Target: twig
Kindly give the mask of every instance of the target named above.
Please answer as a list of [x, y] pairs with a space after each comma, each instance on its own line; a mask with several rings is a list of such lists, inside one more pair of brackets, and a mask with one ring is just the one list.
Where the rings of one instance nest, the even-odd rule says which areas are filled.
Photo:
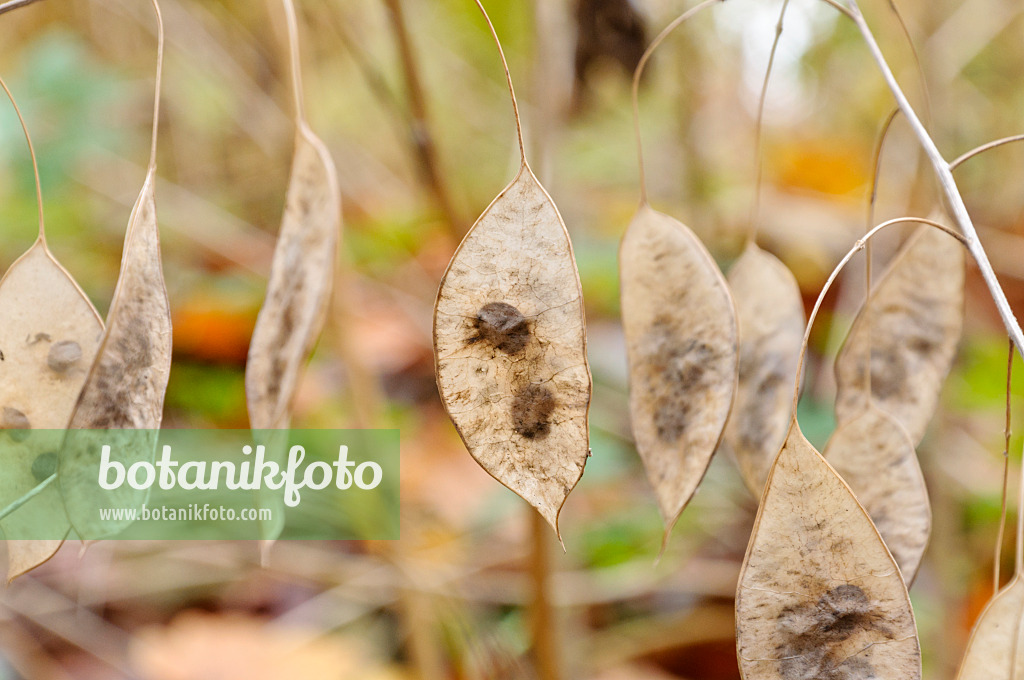
[[2, 4], [0, 4], [0, 14], [1, 14], [32, 4], [38, 0], [12, 0]]
[[455, 208], [441, 166], [428, 114], [426, 100], [417, 62], [405, 20], [401, 0], [384, 0], [402, 65], [411, 117], [409, 121], [411, 141], [419, 161], [420, 173], [454, 234], [460, 237], [466, 232], [466, 224]]
[[531, 517], [531, 531], [533, 547], [530, 562], [531, 579], [533, 590], [531, 606], [532, 652], [535, 664], [535, 669], [540, 680], [559, 680], [561, 676], [559, 661], [559, 641], [557, 637], [552, 605], [550, 598], [550, 546], [549, 529], [543, 517], [529, 507], [525, 509]]
[[54, 473], [48, 477], [22, 496], [18, 498], [2, 509], [0, 509], [0, 520], [5, 518], [25, 504], [27, 502], [47, 488], [50, 484], [56, 480], [58, 474]]
[[[863, 16], [856, 0], [847, 0], [848, 5], [847, 14], [855, 23], [898, 105], [926, 153], [951, 208], [953, 218], [965, 238], [965, 244], [973, 257], [986, 284], [1007, 330], [1018, 352], [1024, 356], [1024, 334], [1008, 302], [985, 251], [978, 238], [976, 229], [968, 213], [962, 197], [953, 177], [950, 164], [946, 162], [930, 135], [904, 94]], [[831, 0], [824, 0], [832, 4]]]
[[950, 170], [954, 170], [964, 162], [979, 154], [1006, 144], [1024, 140], [1024, 134], [1019, 134], [992, 141], [969, 151], [960, 156], [953, 161], [949, 163]]

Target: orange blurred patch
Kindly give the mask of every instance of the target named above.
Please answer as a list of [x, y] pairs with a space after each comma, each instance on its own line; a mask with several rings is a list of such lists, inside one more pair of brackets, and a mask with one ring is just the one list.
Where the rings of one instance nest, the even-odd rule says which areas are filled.
[[784, 187], [835, 195], [845, 195], [861, 188], [867, 183], [869, 175], [863, 147], [844, 140], [819, 139], [780, 144], [766, 160], [768, 166], [775, 165], [777, 169], [777, 182]]
[[212, 362], [245, 364], [256, 315], [255, 311], [221, 306], [210, 300], [192, 300], [180, 306], [173, 315], [173, 338], [175, 354]]

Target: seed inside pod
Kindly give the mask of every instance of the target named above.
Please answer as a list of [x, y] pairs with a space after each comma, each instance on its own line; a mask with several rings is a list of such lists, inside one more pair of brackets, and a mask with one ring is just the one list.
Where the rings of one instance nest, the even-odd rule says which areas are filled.
[[12, 407], [4, 407], [0, 419], [0, 429], [12, 430], [11, 437], [14, 441], [22, 441], [28, 437], [28, 432], [16, 432], [19, 430], [27, 430], [31, 428], [30, 422], [25, 414], [19, 410]]
[[56, 343], [52, 345], [48, 354], [47, 361], [49, 368], [58, 373], [64, 373], [80, 360], [82, 356], [82, 351], [80, 346], [77, 342], [68, 340]]
[[58, 461], [56, 452], [45, 452], [36, 457], [32, 464], [31, 471], [35, 479], [40, 482], [44, 481], [56, 472]]

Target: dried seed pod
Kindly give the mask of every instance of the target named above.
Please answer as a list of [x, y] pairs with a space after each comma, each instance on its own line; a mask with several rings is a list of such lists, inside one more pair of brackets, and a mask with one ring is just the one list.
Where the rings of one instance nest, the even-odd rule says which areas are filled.
[[256, 429], [284, 429], [288, 427], [291, 406], [302, 370], [323, 327], [330, 294], [340, 228], [340, 197], [334, 165], [326, 148], [304, 123], [300, 122], [296, 139], [296, 148], [284, 215], [271, 269], [266, 299], [258, 317], [251, 341], [246, 369], [246, 392], [251, 428]]
[[[121, 270], [109, 311], [105, 331], [70, 420], [70, 429], [93, 430], [124, 429], [145, 430], [149, 433], [128, 451], [126, 447], [114, 453], [126, 468], [136, 461], [151, 459], [162, 419], [163, 403], [170, 369], [172, 332], [169, 304], [163, 277], [154, 196], [155, 167], [151, 166], [129, 221], [122, 258]], [[97, 446], [91, 437], [83, 435], [66, 438], [59, 466], [59, 481], [67, 512], [75, 529], [83, 539], [92, 540], [115, 534], [131, 522], [99, 519], [98, 508], [116, 505], [135, 507], [143, 502], [146, 493], [124, 485], [113, 491], [97, 492], [95, 483], [99, 463]]]
[[969, 641], [956, 680], [1009, 680], [1022, 676], [1024, 669], [1024, 640], [1021, 640], [1024, 617], [1024, 580], [1018, 574], [990, 601], [977, 620]]
[[50, 348], [47, 358], [47, 364], [50, 369], [58, 373], [65, 373], [82, 359], [82, 350], [80, 345], [76, 341], [70, 340], [66, 340], [54, 344]]
[[897, 567], [870, 520], [845, 483], [806, 440], [794, 421], [785, 443], [770, 472], [742, 568], [736, 598], [737, 649], [742, 675], [746, 680], [832, 678], [895, 678], [913, 680], [921, 677], [921, 661], [914, 617], [906, 587]]
[[719, 268], [689, 228], [643, 204], [627, 229], [620, 250], [621, 304], [630, 375], [630, 405], [634, 437], [666, 525], [666, 535], [691, 498], [704, 475], [721, 436], [734, 397], [737, 379], [738, 349], [737, 325], [733, 303]]
[[870, 399], [905, 426], [915, 445], [919, 442], [936, 407], [943, 383], [953, 361], [963, 322], [964, 270], [964, 249], [957, 240], [935, 228], [921, 226], [900, 250], [860, 311], [836, 360], [835, 367], [837, 386], [836, 417], [840, 425], [863, 413], [867, 407], [868, 356], [870, 347]]
[[459, 246], [441, 282], [434, 314], [434, 341], [437, 379], [442, 401], [472, 456], [485, 470], [534, 506], [557, 531], [558, 512], [580, 477], [589, 454], [587, 424], [591, 382], [586, 359], [581, 288], [567, 232], [556, 207], [525, 163], [517, 177], [484, 212]]
[[753, 494], [760, 498], [769, 469], [785, 438], [791, 416], [792, 386], [795, 381], [804, 326], [804, 310], [799, 288], [793, 275], [778, 258], [761, 249], [751, 242], [729, 272], [727, 279], [736, 307], [739, 332], [739, 374], [736, 398], [723, 436], [723, 444], [734, 455], [742, 477]]
[[894, 418], [871, 405], [866, 412], [838, 427], [826, 445], [823, 455], [848, 484], [871, 518], [898, 565], [908, 587], [914, 581], [929, 538], [931, 523], [931, 513], [926, 486], [912, 441], [904, 428]]

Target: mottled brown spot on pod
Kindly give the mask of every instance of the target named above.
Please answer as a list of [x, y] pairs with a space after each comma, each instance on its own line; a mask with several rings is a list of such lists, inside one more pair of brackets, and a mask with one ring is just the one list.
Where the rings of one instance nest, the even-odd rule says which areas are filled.
[[551, 418], [556, 406], [555, 396], [551, 390], [541, 385], [530, 384], [516, 392], [512, 405], [513, 427], [515, 432], [526, 439], [536, 439], [546, 437], [550, 432]]
[[32, 464], [31, 471], [35, 479], [40, 482], [44, 481], [57, 471], [58, 460], [56, 452], [45, 452], [36, 457]]
[[68, 340], [59, 342], [52, 345], [49, 351], [47, 359], [47, 364], [50, 369], [58, 373], [64, 373], [77, 363], [82, 357], [82, 350], [80, 346], [77, 342]]
[[648, 335], [648, 349], [650, 356], [647, 374], [650, 391], [654, 399], [654, 423], [658, 438], [667, 443], [675, 442], [685, 433], [692, 414], [700, 405], [707, 382], [715, 379], [715, 374], [708, 372], [709, 363], [716, 356], [715, 348], [699, 339], [678, 337], [668, 322], [660, 320], [653, 324]]
[[839, 644], [860, 633], [879, 632], [890, 638], [890, 633], [879, 621], [867, 596], [861, 588], [854, 585], [844, 584], [828, 590], [815, 603], [805, 603], [783, 609], [777, 617], [780, 643], [777, 649], [779, 653], [780, 675], [785, 680], [866, 680], [876, 677], [875, 670], [867, 660], [845, 653]]
[[501, 351], [511, 355], [521, 353], [529, 341], [531, 333], [527, 320], [517, 308], [504, 302], [490, 302], [480, 308], [473, 323], [474, 328], [478, 334], [470, 339], [470, 343], [485, 341], [492, 346]]
[[10, 436], [15, 441], [22, 441], [28, 437], [28, 432], [16, 432], [19, 430], [27, 430], [31, 428], [30, 422], [25, 414], [19, 410], [12, 407], [4, 407], [0, 419], [0, 429], [11, 430]]

